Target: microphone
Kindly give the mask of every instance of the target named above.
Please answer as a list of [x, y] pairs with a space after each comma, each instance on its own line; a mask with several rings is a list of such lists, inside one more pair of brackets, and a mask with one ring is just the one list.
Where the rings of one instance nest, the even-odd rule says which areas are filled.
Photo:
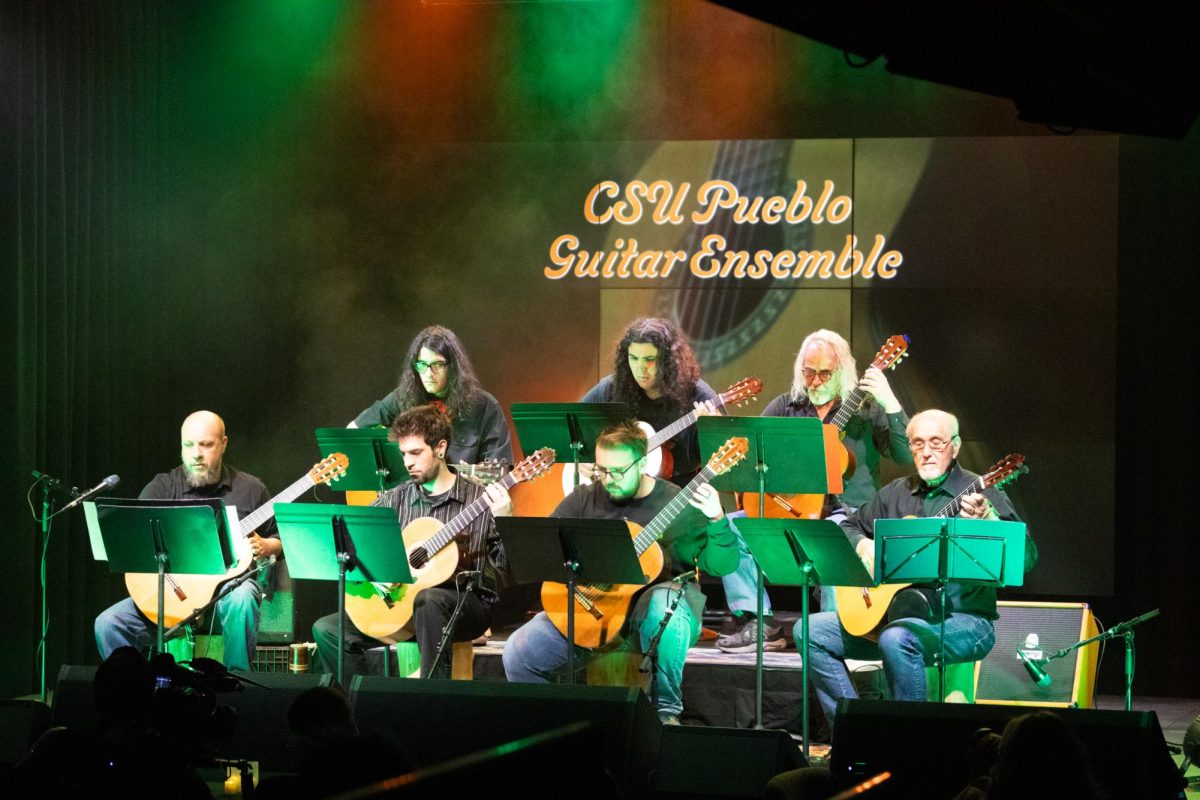
[[1022, 649], [1018, 648], [1017, 653], [1031, 679], [1035, 682], [1037, 686], [1044, 688], [1050, 685], [1052, 681], [1051, 676], [1047, 673], [1042, 665], [1045, 661], [1031, 659]]
[[106, 478], [94, 487], [82, 493], [56, 513], [61, 513], [70, 509], [101, 492], [111, 489], [119, 484], [120, 480], [119, 475], [113, 474]]

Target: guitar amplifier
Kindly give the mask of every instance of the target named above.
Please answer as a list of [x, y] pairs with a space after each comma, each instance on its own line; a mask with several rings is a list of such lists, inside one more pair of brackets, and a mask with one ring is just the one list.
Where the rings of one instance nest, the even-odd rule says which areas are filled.
[[1042, 665], [1051, 682], [1043, 687], [1038, 685], [1026, 669], [1019, 654], [1023, 653], [1031, 660], [1041, 659], [1098, 633], [1095, 619], [1087, 605], [1082, 603], [997, 602], [999, 617], [995, 624], [996, 642], [992, 650], [977, 666], [975, 703], [994, 704], [1090, 708], [1093, 704], [1099, 643], [1094, 643]]

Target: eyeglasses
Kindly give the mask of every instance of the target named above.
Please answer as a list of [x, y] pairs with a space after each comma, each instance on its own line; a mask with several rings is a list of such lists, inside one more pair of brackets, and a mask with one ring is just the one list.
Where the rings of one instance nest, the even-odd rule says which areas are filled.
[[810, 381], [815, 378], [819, 377], [822, 382], [828, 381], [837, 371], [837, 369], [814, 370], [807, 368], [802, 368], [801, 372], [806, 381]]
[[439, 375], [445, 371], [448, 365], [447, 361], [431, 361], [415, 360], [413, 364], [414, 369], [419, 373], [423, 374], [427, 372], [431, 372], [435, 375]]
[[607, 468], [596, 465], [592, 466], [591, 476], [594, 481], [601, 482], [611, 477], [615, 480], [621, 480], [633, 466], [637, 464], [641, 459], [637, 459], [626, 466], [619, 468]]
[[948, 448], [958, 437], [954, 436], [949, 439], [934, 438], [927, 440], [910, 440], [909, 445], [911, 452], [918, 453], [927, 447], [934, 452], [941, 452]]

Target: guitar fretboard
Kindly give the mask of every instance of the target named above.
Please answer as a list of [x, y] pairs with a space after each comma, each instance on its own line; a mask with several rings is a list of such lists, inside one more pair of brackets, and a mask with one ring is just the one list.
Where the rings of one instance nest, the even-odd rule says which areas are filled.
[[706, 465], [642, 530], [634, 540], [635, 551], [639, 557], [656, 541], [661, 537], [667, 528], [689, 503], [690, 499], [702, 484], [709, 482], [716, 474], [710, 466]]
[[956, 516], [960, 513], [963, 499], [970, 494], [981, 492], [986, 486], [985, 478], [981, 476], [975, 479], [970, 485], [955, 497], [945, 506], [933, 515], [935, 517], [949, 517]]
[[248, 536], [268, 520], [274, 516], [274, 505], [278, 503], [289, 502], [302, 494], [315, 484], [310, 473], [307, 473], [255, 511], [240, 520], [239, 524], [242, 537]]
[[[445, 547], [477, 517], [489, 507], [486, 494], [482, 494], [470, 503], [424, 543], [423, 548], [429, 558], [439, 552]], [[519, 481], [514, 472], [504, 476], [496, 482], [505, 489], [511, 489]]]

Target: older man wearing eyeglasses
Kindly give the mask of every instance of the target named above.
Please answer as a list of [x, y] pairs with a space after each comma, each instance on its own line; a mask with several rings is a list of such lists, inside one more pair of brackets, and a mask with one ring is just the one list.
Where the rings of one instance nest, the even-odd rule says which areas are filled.
[[[917, 473], [889, 483], [841, 525], [868, 570], [874, 568], [875, 521], [882, 519], [935, 516], [955, 499], [961, 506], [959, 516], [972, 519], [1018, 521], [1018, 517], [1007, 497], [992, 487], [981, 492], [969, 492], [978, 476], [959, 465], [957, 458], [961, 444], [958, 419], [945, 411], [927, 410], [913, 416], [906, 430]], [[858, 697], [845, 664], [846, 657], [861, 660], [880, 659], [894, 700], [923, 701], [927, 699], [925, 665], [932, 665], [942, 645], [938, 618], [903, 617], [887, 623], [871, 638], [852, 636], [842, 625], [836, 612], [823, 612], [810, 616], [810, 669], [822, 709], [832, 729], [837, 700]], [[990, 586], [949, 583], [946, 589], [945, 650], [947, 664], [975, 661], [987, 654], [995, 644], [996, 591]], [[1025, 570], [1036, 564], [1037, 550], [1032, 539], [1026, 538]]]
[[[593, 483], [579, 486], [559, 504], [551, 516], [562, 518], [622, 519], [645, 526], [681, 493], [675, 484], [643, 473], [647, 441], [644, 431], [630, 421], [605, 430], [597, 439]], [[658, 684], [658, 714], [665, 724], [677, 724], [682, 708], [681, 684], [686, 652], [699, 636], [705, 597], [694, 584], [663, 581], [643, 593], [631, 617], [629, 637], [643, 653], [657, 634]], [[688, 496], [689, 505], [664, 532], [660, 543], [669, 556], [670, 574], [677, 575], [693, 568], [720, 576], [736, 567], [737, 543], [722, 510], [717, 492], [707, 483]], [[560, 676], [568, 661], [567, 640], [543, 611], [511, 635], [504, 647], [503, 662], [508, 681], [545, 683]], [[577, 647], [579, 663], [583, 664], [590, 651]], [[665, 626], [660, 625], [673, 601], [677, 600]]]

